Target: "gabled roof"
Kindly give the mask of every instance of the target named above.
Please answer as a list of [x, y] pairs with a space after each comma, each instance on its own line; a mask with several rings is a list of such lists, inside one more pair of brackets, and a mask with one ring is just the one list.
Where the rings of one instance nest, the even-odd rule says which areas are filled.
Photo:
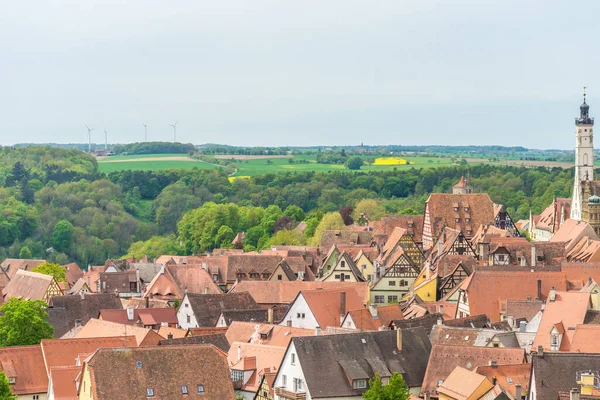
[[21, 269], [19, 269], [8, 284], [2, 290], [5, 299], [9, 299], [13, 297], [26, 299], [29, 300], [43, 300], [48, 290], [55, 281], [54, 277], [39, 273], [31, 272]]
[[81, 371], [83, 366], [72, 366], [68, 367], [55, 367], [51, 368], [49, 375], [51, 382], [54, 398], [57, 400], [78, 400], [77, 391], [77, 378]]
[[49, 315], [49, 321], [55, 330], [55, 337], [60, 337], [75, 326], [78, 319], [83, 325], [91, 318], [98, 318], [101, 309], [122, 309], [123, 307], [119, 298], [113, 294], [80, 294], [76, 295], [56, 296], [52, 297], [50, 306], [47, 310]]
[[320, 249], [326, 251], [330, 249], [332, 245], [358, 245], [362, 244], [370, 245], [373, 236], [373, 232], [362, 231], [358, 232], [349, 230], [325, 230], [322, 234], [320, 245]]
[[480, 375], [468, 369], [457, 366], [448, 376], [447, 378], [437, 390], [438, 392], [446, 395], [453, 399], [460, 400], [465, 400], [472, 399], [474, 394], [480, 390], [481, 390], [485, 393], [493, 388], [492, 382], [482, 375]]
[[422, 243], [423, 215], [390, 215], [382, 218], [378, 221], [369, 221], [368, 225], [374, 235], [384, 235], [385, 237], [389, 237], [394, 229], [398, 227], [406, 229], [407, 233], [412, 236], [416, 243]]
[[565, 242], [565, 245], [567, 252], [581, 240], [585, 236], [589, 237], [592, 240], [599, 240], [599, 239], [594, 230], [588, 223], [582, 221], [578, 221], [571, 219], [567, 219], [562, 225], [554, 234], [550, 240], [550, 242]]
[[[358, 309], [364, 306], [357, 294], [355, 290], [351, 289], [319, 290], [311, 290], [301, 292], [298, 297], [302, 296], [308, 305], [320, 327], [324, 330], [328, 327], [339, 327], [341, 322], [340, 317], [345, 314], [345, 311], [349, 309]], [[341, 311], [341, 298], [345, 294], [345, 310]]]
[[483, 328], [487, 326], [489, 322], [487, 315], [483, 314], [476, 315], [471, 315], [466, 317], [454, 319], [446, 320], [445, 323], [446, 326], [454, 327], [475, 328]]
[[256, 309], [254, 310], [225, 310], [221, 312], [219, 319], [222, 317], [227, 325], [228, 326], [235, 321], [239, 321], [259, 323], [264, 323], [268, 322], [268, 309]]
[[130, 284], [137, 282], [137, 276], [135, 270], [126, 270], [128, 271], [108, 272], [101, 272], [99, 275], [99, 282], [101, 283], [100, 290], [103, 293], [128, 293], [141, 291], [141, 288], [136, 287], [135, 291], [130, 289], [132, 289]]
[[160, 346], [189, 345], [197, 345], [202, 344], [215, 346], [224, 352], [228, 352], [230, 348], [230, 344], [225, 335], [225, 333], [214, 333], [203, 335], [191, 336], [162, 340], [158, 343]]
[[[252, 374], [242, 389], [248, 391], [257, 392], [260, 384], [259, 373], [268, 368], [270, 370], [277, 370], [282, 362], [286, 351], [285, 347], [265, 345], [263, 344], [254, 344], [239, 342], [233, 342], [228, 353], [228, 365], [231, 370], [253, 370]], [[254, 359], [250, 366], [247, 364], [248, 359]]]
[[[459, 227], [469, 238], [480, 225], [486, 225], [494, 223], [496, 215], [496, 209], [494, 204], [487, 193], [466, 194], [431, 193], [426, 203], [426, 210], [429, 214], [431, 219], [431, 230], [433, 238], [437, 238], [444, 226], [455, 227]], [[466, 218], [469, 218], [469, 222], [466, 222]], [[460, 222], [455, 222], [457, 218]], [[467, 231], [471, 231], [470, 235]]]
[[17, 259], [7, 258], [2, 262], [1, 267], [3, 271], [0, 271], [0, 287], [5, 287], [12, 278], [14, 277], [18, 270], [30, 271], [34, 268], [46, 262], [46, 260], [22, 259]]
[[[229, 371], [224, 354], [213, 345], [189, 345], [185, 346], [160, 346], [130, 349], [126, 352], [121, 349], [102, 349], [97, 351], [86, 363], [91, 375], [93, 398], [118, 399], [131, 399], [146, 398], [147, 388], [152, 388], [155, 396], [162, 399], [172, 398], [207, 399], [231, 399], [235, 397]], [[202, 385], [205, 392], [199, 394], [197, 389], [198, 385]], [[183, 397], [182, 388], [185, 385], [189, 393]]]
[[185, 292], [199, 294], [203, 293], [210, 294], [221, 294], [222, 290], [214, 283], [213, 279], [207, 271], [203, 269], [202, 264], [167, 264], [153, 279], [148, 285], [144, 294], [145, 297], [152, 296], [158, 296], [168, 298], [183, 298]]
[[11, 385], [11, 389], [14, 394], [21, 396], [44, 393], [46, 393], [48, 386], [48, 378], [41, 349], [39, 345], [33, 346], [17, 346], [0, 348], [0, 366], [2, 370], [8, 378], [15, 378], [15, 384]]
[[506, 392], [515, 398], [516, 393], [515, 385], [520, 384], [522, 388], [521, 394], [528, 393], [531, 370], [531, 366], [529, 363], [525, 364], [519, 363], [520, 364], [489, 366], [481, 366], [476, 369], [477, 373], [486, 377], [491, 381], [496, 377], [497, 383]]
[[394, 320], [391, 324], [397, 329], [405, 329], [420, 328], [424, 328], [426, 332], [431, 332], [433, 326], [437, 324], [438, 320], [443, 318], [442, 314], [438, 313], [425, 314], [427, 315], [409, 319], [406, 319], [406, 314], [404, 320]]
[[[344, 262], [348, 267], [358, 282], [364, 282], [365, 278], [363, 277], [361, 272], [358, 268], [349, 254], [344, 251], [342, 251], [338, 256], [334, 264], [336, 267], [339, 263]], [[339, 274], [339, 270], [337, 270], [333, 266], [330, 270], [328, 274], [321, 279], [325, 280], [337, 271]]]
[[[532, 381], [531, 385], [535, 386], [536, 398], [543, 399], [553, 399], [557, 397], [557, 393], [563, 391], [569, 391], [580, 386], [577, 382], [577, 373], [584, 371], [600, 371], [600, 354], [555, 352], [544, 352], [543, 355], [532, 356]], [[531, 387], [530, 392], [535, 389]]]
[[102, 337], [88, 338], [66, 339], [43, 339], [40, 344], [43, 355], [47, 373], [54, 367], [75, 366], [76, 362], [80, 355], [88, 355], [100, 348], [123, 347], [137, 347], [135, 337], [131, 336], [123, 336], [119, 337]]
[[279, 281], [241, 281], [231, 288], [228, 293], [249, 292], [258, 304], [288, 304], [292, 303], [300, 291], [322, 289], [331, 289], [354, 288], [365, 305], [370, 301], [369, 292], [369, 282], [346, 282], [296, 281], [291, 282]]
[[433, 345], [421, 392], [422, 396], [425, 392], [429, 392], [433, 396], [437, 396], [437, 389], [439, 381], [445, 381], [455, 367], [459, 366], [467, 369], [473, 371], [478, 367], [488, 365], [490, 361], [496, 361], [497, 365], [525, 363], [526, 359], [525, 352], [523, 349], [483, 347], [455, 346]]
[[596, 240], [593, 240], [586, 236], [584, 236], [574, 245], [571, 248], [567, 254], [567, 260], [570, 262], [595, 262], [600, 261], [600, 241]]
[[490, 271], [476, 270], [459, 286], [459, 290], [467, 290], [471, 315], [486, 314], [492, 322], [500, 321], [500, 313], [502, 305], [506, 304], [507, 299], [523, 300], [528, 298], [535, 299], [538, 295], [538, 280], [541, 281], [541, 299], [545, 300], [549, 291], [552, 287], [564, 291], [567, 287], [566, 276], [565, 272], [526, 272]]
[[314, 330], [276, 325], [268, 324], [259, 324], [248, 322], [234, 321], [227, 330], [226, 335], [229, 343], [238, 342], [248, 342], [258, 344], [262, 344], [274, 346], [287, 347], [292, 338], [298, 336], [310, 336], [314, 335]]
[[[336, 397], [348, 397], [360, 395], [364, 390], [360, 391], [353, 389], [352, 383], [348, 378], [348, 374], [372, 377], [377, 372], [384, 377], [389, 377], [395, 372], [401, 373], [409, 388], [421, 386], [431, 348], [426, 332], [422, 329], [409, 329], [400, 331], [367, 332], [333, 335], [302, 337], [296, 337], [292, 341], [306, 381], [307, 388], [313, 398]], [[397, 345], [398, 335], [403, 350], [399, 350]]]
[[189, 300], [191, 308], [195, 315], [199, 326], [215, 326], [222, 311], [227, 310], [256, 310], [260, 308], [248, 292], [240, 293], [210, 294], [194, 294], [188, 293], [186, 296]]
[[175, 308], [150, 308], [144, 309], [133, 309], [133, 319], [129, 321], [127, 311], [126, 309], [116, 310], [112, 309], [100, 311], [100, 319], [121, 324], [132, 325], [136, 324], [139, 320], [144, 325], [161, 325], [162, 323], [173, 324], [177, 324], [178, 322]]
[[69, 286], [73, 286], [79, 279], [83, 278], [84, 274], [84, 273], [77, 264], [78, 263], [72, 263], [61, 266], [66, 270], [66, 280], [69, 285]]
[[542, 300], [537, 299], [529, 300], [521, 300], [507, 299], [506, 304], [506, 316], [513, 317], [515, 321], [519, 319], [524, 319], [529, 321], [542, 310], [542, 306], [543, 304]]
[[600, 325], [577, 325], [573, 334], [571, 342], [570, 351], [574, 352], [589, 353], [597, 353], [600, 348]]
[[154, 279], [154, 278], [161, 270], [164, 264], [158, 263], [143, 263], [130, 263], [131, 267], [137, 271], [138, 271], [141, 281], [147, 284]]
[[571, 342], [577, 325], [584, 323], [587, 311], [590, 306], [590, 294], [583, 292], [561, 292], [557, 291], [555, 301], [547, 300], [532, 348], [535, 349], [542, 345], [545, 351], [551, 351], [551, 337], [550, 333], [553, 327], [560, 323], [565, 333], [560, 344], [560, 351], [569, 351], [571, 347]]
[[163, 338], [151, 329], [95, 319], [91, 319], [82, 327], [76, 332], [74, 337], [75, 339], [86, 338], [128, 337], [135, 336], [135, 341], [134, 345], [140, 346], [145, 345], [156, 345]]

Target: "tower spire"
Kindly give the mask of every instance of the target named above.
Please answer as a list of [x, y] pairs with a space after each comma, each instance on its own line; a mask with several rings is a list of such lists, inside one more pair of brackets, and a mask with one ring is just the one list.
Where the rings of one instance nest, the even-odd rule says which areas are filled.
[[580, 220], [587, 218], [587, 212], [586, 205], [587, 199], [584, 195], [584, 186], [588, 188], [588, 181], [594, 180], [594, 172], [593, 167], [594, 163], [593, 144], [593, 131], [594, 119], [590, 117], [589, 112], [590, 108], [586, 101], [587, 91], [587, 87], [583, 86], [583, 102], [580, 107], [580, 116], [575, 119], [576, 129], [575, 168], [575, 174], [573, 188], [573, 194], [571, 208], [571, 219]]

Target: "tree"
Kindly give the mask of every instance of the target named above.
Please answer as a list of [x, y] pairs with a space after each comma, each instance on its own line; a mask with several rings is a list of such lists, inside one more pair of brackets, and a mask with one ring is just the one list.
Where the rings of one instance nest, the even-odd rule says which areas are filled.
[[402, 376], [396, 372], [394, 372], [387, 385], [383, 385], [378, 373], [369, 382], [369, 389], [362, 395], [363, 399], [370, 400], [405, 400], [409, 399], [410, 395], [409, 389]]
[[20, 249], [19, 254], [19, 258], [22, 259], [31, 259], [32, 255], [32, 253], [28, 246], [24, 246]]
[[66, 282], [66, 269], [57, 264], [53, 264], [48, 262], [44, 262], [44, 263], [32, 269], [32, 272], [37, 272], [46, 275], [53, 276], [57, 282]]
[[35, 345], [40, 343], [42, 339], [52, 339], [54, 334], [54, 328], [48, 323], [47, 304], [39, 300], [27, 300], [13, 297], [1, 306], [0, 311], [4, 314], [0, 316], [0, 347], [15, 346]]
[[233, 246], [232, 242], [235, 237], [235, 232], [228, 226], [224, 225], [219, 228], [217, 235], [215, 239], [216, 244], [222, 248], [230, 248]]
[[305, 214], [303, 210], [299, 207], [295, 205], [290, 205], [285, 209], [284, 214], [285, 215], [298, 222], [303, 221], [305, 218]]
[[348, 229], [344, 223], [341, 215], [337, 212], [331, 212], [324, 215], [316, 229], [313, 237], [311, 241], [311, 245], [316, 246], [320, 245], [321, 238], [324, 231], [329, 230], [343, 230]]
[[294, 229], [296, 225], [297, 225], [295, 220], [294, 220], [290, 217], [286, 215], [284, 215], [276, 221], [273, 227], [274, 234], [282, 230], [289, 230]]
[[266, 244], [264, 247], [289, 245], [292, 246], [301, 246], [306, 244], [304, 234], [296, 230], [280, 230], [274, 234]]
[[73, 225], [69, 222], [65, 220], [61, 220], [55, 225], [54, 230], [52, 234], [52, 244], [55, 249], [59, 251], [66, 251], [70, 249], [73, 238], [73, 234], [74, 230]]
[[364, 163], [361, 157], [353, 157], [349, 159], [345, 162], [345, 167], [350, 170], [358, 170], [362, 167]]
[[353, 208], [352, 206], [347, 206], [339, 210], [339, 214], [340, 214], [346, 226], [352, 225], [354, 222], [354, 220], [351, 214], [352, 214]]
[[378, 220], [384, 215], [385, 211], [381, 205], [381, 202], [374, 199], [363, 199], [358, 202], [354, 208], [353, 215], [354, 221], [358, 221], [359, 225], [364, 225], [370, 220]]
[[12, 393], [9, 380], [8, 379], [3, 371], [0, 371], [0, 400], [16, 400], [17, 396]]

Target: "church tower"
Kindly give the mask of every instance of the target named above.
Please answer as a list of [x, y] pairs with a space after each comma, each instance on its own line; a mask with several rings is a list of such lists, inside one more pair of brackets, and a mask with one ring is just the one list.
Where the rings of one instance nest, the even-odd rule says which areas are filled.
[[582, 187], [585, 182], [594, 180], [593, 171], [593, 131], [594, 119], [589, 117], [589, 106], [586, 102], [586, 94], [584, 89], [584, 98], [583, 103], [580, 107], [580, 117], [575, 119], [576, 129], [575, 173], [573, 196], [571, 207], [571, 218], [580, 221], [582, 217], [582, 202], [584, 201], [582, 193]]

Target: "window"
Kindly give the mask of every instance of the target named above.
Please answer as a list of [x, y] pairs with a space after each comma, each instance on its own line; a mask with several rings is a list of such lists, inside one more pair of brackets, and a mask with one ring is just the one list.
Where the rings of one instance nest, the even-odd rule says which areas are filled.
[[464, 207], [464, 212], [468, 212], [469, 211], [469, 207]]
[[341, 268], [345, 268], [346, 264], [345, 261], [341, 261]]
[[218, 274], [213, 274], [213, 282], [216, 282], [218, 279]]
[[340, 279], [340, 275], [338, 273], [336, 276], [335, 274], [335, 279]]
[[267, 279], [271, 276], [267, 273], [264, 273], [263, 275], [263, 279]]
[[470, 222], [470, 218], [465, 218], [465, 220], [468, 224]]
[[286, 375], [282, 375], [282, 384], [284, 387], [287, 386], [287, 377]]
[[456, 223], [460, 222], [460, 218], [455, 218], [455, 222], [458, 222]]
[[188, 389], [186, 385], [182, 385], [181, 390], [182, 390], [182, 394], [188, 394]]
[[188, 324], [191, 323], [191, 316], [189, 315], [186, 316], [187, 322]]
[[197, 392], [200, 393], [204, 393], [205, 391], [204, 386], [202, 384], [198, 384], [197, 387]]
[[453, 208], [454, 212], [458, 212], [458, 207], [455, 207]]
[[408, 228], [412, 228], [413, 227], [413, 223], [408, 223], [407, 227], [408, 225]]
[[384, 301], [385, 296], [381, 295], [376, 295], [375, 298], [375, 303], [381, 304], [384, 303], [385, 299]]
[[305, 318], [305, 313], [301, 313], [301, 318], [305, 319], [303, 318]]
[[130, 292], [133, 293], [137, 292], [137, 282], [130, 282]]
[[154, 397], [154, 391], [152, 387], [147, 387], [147, 397]]
[[301, 313], [297, 313], [297, 318], [299, 319], [301, 317]]
[[297, 380], [298, 390], [303, 390], [303, 383], [302, 379], [298, 378]]
[[185, 303], [185, 306], [186, 308], [190, 306], [189, 305], [188, 303]]
[[346, 274], [345, 277], [346, 280], [349, 280], [350, 279], [350, 275]]
[[8, 378], [9, 382], [10, 385], [14, 385], [16, 380], [16, 378], [14, 377], [10, 377]]
[[295, 365], [295, 360], [296, 362], [295, 358], [295, 354], [293, 352], [291, 355], [291, 364], [294, 365]]
[[389, 286], [396, 286], [396, 281], [391, 280], [391, 281], [388, 282]]
[[353, 385], [354, 389], [361, 389], [366, 388], [366, 380], [364, 379], [357, 379], [359, 380], [354, 380]]
[[33, 395], [33, 400], [39, 400], [39, 395]]
[[340, 281], [343, 282], [345, 281], [345, 274], [341, 274], [340, 277]]
[[392, 296], [388, 296], [388, 303], [397, 303], [398, 301], [398, 296], [396, 295]]
[[250, 273], [249, 276], [254, 279], [259, 278], [259, 273]]
[[236, 382], [239, 381], [243, 381], [244, 376], [244, 372], [240, 370], [231, 370], [231, 377], [232, 381]]
[[282, 279], [282, 275], [280, 274], [277, 276], [277, 280], [281, 281]]
[[138, 368], [142, 368], [142, 363], [141, 361], [137, 361], [136, 363], [136, 367]]
[[408, 281], [402, 280], [400, 282], [400, 286], [406, 286], [408, 285]]

